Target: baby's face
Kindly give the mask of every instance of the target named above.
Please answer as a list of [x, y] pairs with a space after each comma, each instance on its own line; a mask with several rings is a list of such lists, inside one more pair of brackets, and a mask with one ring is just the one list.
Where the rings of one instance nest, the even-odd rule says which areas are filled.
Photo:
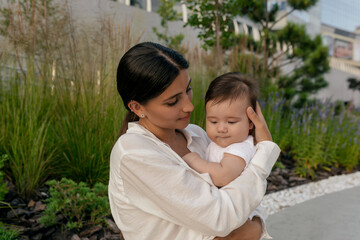
[[253, 124], [249, 120], [246, 113], [246, 110], [249, 105], [248, 101], [244, 98], [240, 98], [235, 100], [227, 100], [220, 103], [214, 104], [213, 100], [208, 101], [206, 105], [206, 131], [210, 139], [218, 145], [222, 147], [226, 147], [234, 143], [243, 141], [247, 138], [249, 134], [249, 130], [253, 128]]

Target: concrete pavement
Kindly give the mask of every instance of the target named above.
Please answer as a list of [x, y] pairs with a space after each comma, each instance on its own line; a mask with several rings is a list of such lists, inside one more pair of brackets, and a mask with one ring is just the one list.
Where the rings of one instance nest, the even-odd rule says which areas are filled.
[[322, 196], [285, 209], [272, 215], [270, 215], [266, 221], [267, 225], [267, 230], [274, 240], [356, 240], [360, 239], [360, 186], [328, 194]]

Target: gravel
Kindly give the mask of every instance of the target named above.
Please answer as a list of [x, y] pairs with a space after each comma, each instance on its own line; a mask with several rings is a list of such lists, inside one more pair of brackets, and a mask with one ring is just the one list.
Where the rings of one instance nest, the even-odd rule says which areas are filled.
[[269, 216], [281, 210], [286, 208], [306, 201], [323, 195], [335, 192], [353, 187], [360, 185], [360, 171], [354, 173], [342, 175], [333, 176], [323, 180], [312, 182], [298, 186], [275, 192], [266, 194], [261, 204], [268, 212]]

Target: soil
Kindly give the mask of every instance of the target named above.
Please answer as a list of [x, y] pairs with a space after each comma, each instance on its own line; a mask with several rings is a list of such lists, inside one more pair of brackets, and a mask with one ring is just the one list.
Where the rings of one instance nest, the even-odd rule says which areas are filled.
[[[0, 221], [14, 229], [21, 231], [21, 235], [20, 240], [38, 240], [47, 239], [62, 240], [66, 239], [75, 240], [123, 240], [123, 236], [110, 215], [107, 219], [108, 227], [95, 226], [84, 229], [80, 231], [66, 231], [61, 227], [65, 222], [64, 216], [57, 215], [57, 224], [48, 228], [38, 222], [42, 212], [46, 207], [45, 201], [49, 196], [48, 187], [43, 187], [38, 190], [36, 195], [29, 202], [22, 199], [16, 194], [15, 187], [9, 182], [9, 191], [4, 200], [11, 205], [13, 210], [0, 203]], [[313, 179], [300, 177], [295, 174], [295, 170], [294, 161], [289, 157], [283, 154], [279, 160], [285, 168], [274, 168], [268, 179], [267, 193], [271, 193], [292, 187], [327, 178], [331, 176], [351, 173], [344, 169], [332, 168], [328, 171], [320, 169], [316, 171], [316, 175]], [[359, 166], [351, 172], [360, 171], [360, 164]]]

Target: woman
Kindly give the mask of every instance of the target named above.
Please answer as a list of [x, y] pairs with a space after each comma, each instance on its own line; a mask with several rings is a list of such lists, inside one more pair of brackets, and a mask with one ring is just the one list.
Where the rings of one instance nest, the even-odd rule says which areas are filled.
[[117, 74], [117, 87], [125, 106], [129, 111], [124, 121], [122, 129], [123, 134], [113, 147], [110, 164], [109, 197], [112, 214], [126, 240], [157, 239], [161, 240], [226, 239], [259, 239], [264, 229], [258, 216], [249, 221], [249, 216], [260, 202], [266, 190], [266, 179], [280, 152], [279, 148], [271, 141], [271, 137], [259, 108], [257, 109], [258, 115], [249, 107], [248, 114], [255, 126], [255, 137], [258, 143], [256, 152], [249, 165], [239, 177], [220, 189], [213, 185], [208, 175], [199, 174], [188, 166], [181, 157], [190, 152], [196, 152], [203, 157], [209, 141], [204, 131], [198, 126], [189, 124], [190, 115], [194, 108], [192, 104], [192, 91], [190, 85], [191, 80], [187, 71], [188, 63], [181, 55], [174, 51], [155, 43], [140, 43], [129, 50], [120, 61]]

